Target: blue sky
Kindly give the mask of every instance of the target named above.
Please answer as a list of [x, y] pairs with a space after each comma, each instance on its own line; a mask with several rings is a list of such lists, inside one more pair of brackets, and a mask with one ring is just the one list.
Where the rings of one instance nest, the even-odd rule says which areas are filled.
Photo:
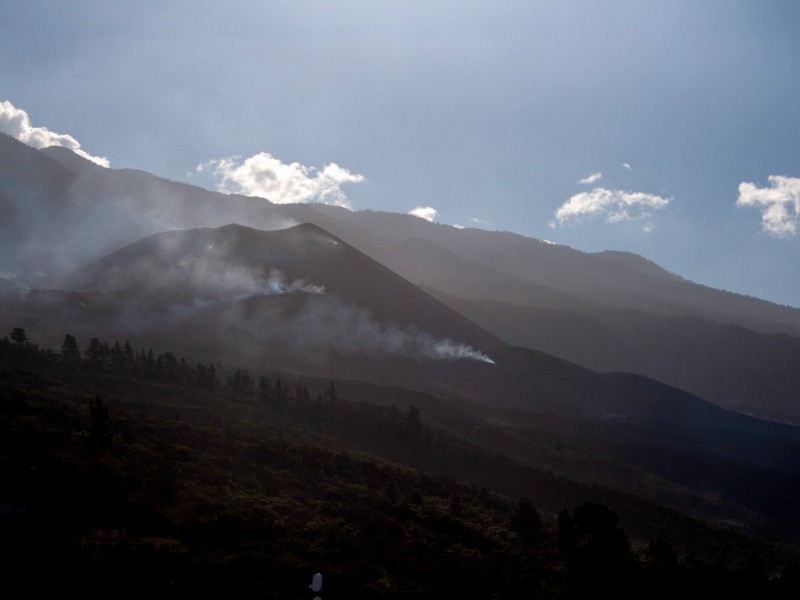
[[638, 253], [693, 281], [800, 307], [800, 39], [800, 3], [785, 1], [429, 2], [399, 1], [127, 2], [51, 2], [3, 0], [0, 24], [0, 101], [5, 101], [5, 126], [69, 135], [87, 154], [107, 158], [113, 168], [136, 167], [168, 178], [233, 191], [268, 194], [273, 200], [327, 201], [362, 208], [404, 212], [420, 207], [441, 223], [512, 231], [590, 251], [614, 249]]

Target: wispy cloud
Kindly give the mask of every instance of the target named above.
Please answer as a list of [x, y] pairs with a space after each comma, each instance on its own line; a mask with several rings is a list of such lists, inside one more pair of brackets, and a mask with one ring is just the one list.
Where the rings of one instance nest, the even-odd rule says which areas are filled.
[[596, 188], [588, 192], [584, 192], [574, 195], [555, 211], [555, 220], [550, 223], [551, 228], [562, 225], [571, 220], [587, 216], [597, 216], [604, 215], [606, 223], [615, 223], [625, 221], [643, 221], [643, 230], [648, 231], [652, 230], [652, 224], [650, 220], [654, 211], [666, 207], [672, 200], [657, 195], [640, 192], [631, 192], [601, 188]]
[[603, 176], [602, 172], [596, 172], [584, 178], [578, 180], [576, 183], [580, 185], [589, 185], [594, 183], [600, 180]]
[[426, 220], [432, 223], [439, 213], [435, 208], [431, 207], [425, 207], [419, 206], [407, 212], [410, 215], [415, 216]]
[[486, 220], [475, 217], [471, 217], [473, 218], [470, 218], [470, 222], [481, 226], [488, 226], [489, 222]]
[[341, 188], [343, 184], [365, 182], [364, 176], [350, 171], [334, 163], [329, 163], [321, 170], [295, 162], [287, 164], [267, 153], [263, 152], [242, 160], [237, 156], [205, 162], [196, 168], [197, 173], [209, 172], [217, 179], [219, 191], [263, 197], [277, 204], [318, 202], [350, 208], [350, 203]]
[[743, 182], [739, 185], [739, 196], [736, 203], [739, 206], [755, 206], [761, 210], [763, 230], [776, 238], [789, 238], [797, 235], [798, 220], [800, 216], [800, 178], [796, 178], [781, 176], [768, 176], [769, 187], [760, 188], [753, 183]]
[[81, 145], [72, 135], [55, 133], [44, 127], [33, 127], [28, 114], [25, 110], [16, 107], [9, 101], [2, 101], [0, 105], [0, 131], [1, 131], [34, 148], [40, 149], [52, 146], [59, 146], [64, 147], [89, 160], [107, 169], [110, 165], [108, 158], [91, 155], [81, 149]]
[[625, 169], [630, 171], [632, 168], [630, 164], [628, 163], [622, 163], [621, 166]]

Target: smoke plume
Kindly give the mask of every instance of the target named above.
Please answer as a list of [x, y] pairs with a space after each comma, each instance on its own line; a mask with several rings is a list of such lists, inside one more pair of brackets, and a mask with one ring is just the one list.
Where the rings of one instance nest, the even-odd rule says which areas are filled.
[[332, 295], [312, 294], [304, 295], [301, 305], [293, 304], [288, 310], [284, 304], [259, 303], [257, 309], [242, 303], [229, 306], [224, 315], [220, 317], [221, 328], [228, 335], [237, 330], [237, 339], [247, 339], [256, 354], [259, 348], [280, 348], [282, 353], [320, 364], [325, 363], [333, 352], [346, 356], [399, 356], [420, 360], [472, 360], [494, 364], [490, 357], [469, 345], [444, 338], [438, 338], [411, 325], [402, 325], [377, 322], [369, 311], [345, 303]]

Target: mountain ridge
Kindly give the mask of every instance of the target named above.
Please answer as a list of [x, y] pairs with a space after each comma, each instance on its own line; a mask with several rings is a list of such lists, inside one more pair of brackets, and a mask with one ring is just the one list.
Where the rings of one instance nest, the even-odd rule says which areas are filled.
[[[43, 152], [26, 149], [21, 163], [41, 157], [36, 168], [48, 172], [57, 158], [79, 164], [87, 174], [61, 192], [67, 217], [56, 223], [49, 221], [34, 234], [27, 228], [9, 232], [1, 267], [7, 274], [41, 270], [43, 265], [77, 267], [102, 254], [156, 232], [173, 228], [215, 227], [234, 222], [261, 229], [274, 229], [310, 221], [395, 271], [402, 279], [432, 291], [458, 313], [466, 302], [494, 301], [499, 313], [481, 318], [494, 337], [503, 339], [509, 304], [523, 307], [518, 328], [521, 332], [536, 325], [525, 314], [534, 315], [536, 310], [570, 310], [584, 323], [590, 324], [598, 312], [617, 310], [638, 316], [606, 328], [610, 333], [616, 327], [639, 328], [638, 337], [657, 330], [666, 317], [692, 317], [719, 324], [732, 323], [762, 334], [784, 333], [796, 336], [800, 330], [800, 310], [710, 288], [681, 279], [641, 257], [615, 252], [590, 254], [509, 233], [453, 228], [410, 216], [369, 211], [352, 212], [342, 208], [319, 205], [275, 205], [263, 199], [221, 194], [165, 180], [148, 173], [103, 169], [62, 149]], [[708, 395], [723, 405], [763, 416], [772, 416], [770, 405], [787, 404], [778, 389], [791, 389], [790, 375], [759, 399], [739, 397], [733, 405], [722, 395], [709, 394], [703, 387], [690, 386], [694, 391]], [[668, 383], [686, 388], [686, 379], [644, 368], [635, 361], [599, 364], [586, 352], [559, 355], [587, 366], [637, 371], [664, 379]], [[708, 327], [710, 347], [720, 354], [729, 350], [721, 328]], [[738, 361], [742, 376], [758, 382], [767, 372], [757, 364]], [[627, 341], [615, 333], [602, 339], [613, 355], [625, 354]], [[692, 378], [708, 380], [707, 365], [701, 359], [685, 365]], [[7, 136], [0, 141], [12, 167], [21, 144]], [[675, 342], [676, 351], [687, 357], [694, 351], [690, 335]], [[638, 346], [641, 358], [655, 360], [658, 341]], [[512, 341], [538, 349], [553, 350], [554, 344], [516, 338]], [[14, 198], [4, 198], [5, 211], [28, 211]], [[773, 338], [768, 352], [778, 352], [781, 344]], [[800, 410], [789, 408], [789, 417], [799, 417]], [[2, 233], [8, 232], [10, 220], [0, 225]], [[60, 240], [57, 247], [44, 240]]]
[[[367, 389], [389, 413], [395, 398], [417, 398], [445, 428], [480, 444], [499, 466], [504, 455], [566, 478], [636, 494], [713, 522], [736, 521], [773, 538], [796, 542], [800, 515], [792, 500], [800, 486], [800, 428], [742, 415], [767, 402], [760, 396], [729, 411], [711, 392], [676, 384], [676, 374], [648, 378], [648, 360], [699, 376], [728, 372], [755, 380], [774, 400], [791, 387], [791, 372], [774, 383], [761, 378], [770, 371], [745, 356], [771, 356], [793, 342], [791, 319], [767, 324], [762, 303], [739, 299], [739, 319], [754, 321], [753, 329], [722, 324], [702, 315], [706, 301], [720, 297], [665, 271], [642, 257], [615, 252], [592, 255], [511, 234], [457, 229], [411, 217], [312, 205], [274, 205], [262, 199], [229, 196], [176, 184], [142, 172], [102, 170], [90, 166], [66, 188], [29, 188], [43, 208], [62, 196], [76, 229], [51, 235], [50, 253], [67, 252], [71, 238], [96, 234], [94, 259], [52, 275], [47, 287], [0, 294], [0, 324], [19, 341], [19, 328], [56, 349], [66, 344], [65, 332], [80, 342], [78, 381], [117, 367], [101, 358], [105, 340], [130, 342], [141, 349], [139, 372], [159, 380], [167, 370], [197, 362], [196, 373], [215, 372], [226, 392], [252, 403], [263, 377], [290, 382], [313, 379], [332, 382], [318, 400], [295, 391], [296, 405], [276, 403], [295, 418], [329, 410], [337, 389]], [[579, 362], [537, 346], [537, 321], [546, 321], [549, 336], [586, 349]], [[68, 352], [41, 354], [56, 369], [63, 369]], [[431, 467], [460, 474], [471, 471], [453, 459], [437, 466]], [[584, 364], [599, 355], [610, 360], [603, 373]], [[31, 162], [48, 173], [52, 158], [30, 154]], [[641, 360], [634, 372], [627, 372], [620, 357]], [[3, 197], [4, 207], [14, 211], [22, 206], [14, 197]], [[3, 345], [23, 353], [29, 347], [4, 339]], [[733, 354], [742, 339], [751, 353]], [[117, 217], [135, 213], [139, 221], [132, 223]], [[441, 288], [460, 291], [461, 296], [444, 296]], [[684, 363], [670, 357], [669, 352], [686, 354]], [[757, 329], [780, 329], [780, 338]], [[474, 481], [495, 481], [491, 472]], [[725, 320], [723, 309], [710, 316]]]

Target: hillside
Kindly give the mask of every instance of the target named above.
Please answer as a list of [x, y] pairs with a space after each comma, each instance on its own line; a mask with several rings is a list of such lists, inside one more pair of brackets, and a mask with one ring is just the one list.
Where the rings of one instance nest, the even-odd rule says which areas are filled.
[[[738, 335], [732, 348], [729, 324], [760, 335], [755, 346], [765, 355], [785, 356], [786, 339], [773, 334], [799, 335], [800, 310], [694, 284], [640, 257], [618, 251], [590, 254], [508, 233], [452, 228], [409, 216], [314, 205], [273, 205], [262, 199], [220, 194], [135, 171], [102, 169], [62, 148], [33, 151], [5, 135], [1, 139], [9, 177], [29, 195], [22, 208], [20, 195], [7, 196], [2, 206], [10, 218], [3, 222], [3, 238], [8, 244], [1, 262], [7, 286], [39, 286], [38, 274], [70, 271], [140, 238], [168, 229], [222, 226], [233, 222], [260, 229], [277, 229], [306, 222], [315, 224], [394, 271], [414, 285], [421, 285], [459, 312], [484, 303], [469, 314], [496, 337], [574, 361], [593, 369], [638, 372], [690, 390], [724, 407], [773, 419], [796, 421], [800, 415], [789, 391], [796, 388], [797, 366], [790, 357], [785, 368], [752, 358], [745, 341], [751, 334]], [[696, 319], [697, 329], [670, 326], [685, 318]], [[552, 324], [566, 325], [568, 334], [541, 332]], [[593, 338], [598, 326], [613, 333]], [[680, 360], [680, 369], [667, 367], [671, 360]], [[56, 218], [49, 212], [54, 205], [61, 206]], [[574, 324], [585, 323], [591, 330], [581, 331]], [[698, 360], [686, 359], [699, 349]], [[699, 346], [697, 331], [705, 332]], [[48, 242], [58, 238], [58, 248]]]
[[[217, 194], [136, 171], [102, 169], [60, 149], [16, 153], [16, 141], [0, 137], [9, 191], [0, 196], [8, 239], [1, 257], [0, 316], [3, 412], [6, 513], [31, 505], [34, 530], [12, 516], [7, 557], [23, 546], [26, 566], [47, 558], [27, 542], [51, 528], [66, 545], [47, 534], [48, 548], [70, 549], [80, 572], [85, 566], [75, 544], [87, 529], [125, 526], [190, 539], [195, 565], [220, 565], [208, 584], [244, 575], [243, 591], [266, 590], [253, 565], [262, 561], [287, 598], [301, 573], [322, 564], [351, 596], [442, 597], [458, 568], [475, 572], [458, 591], [476, 598], [541, 590], [545, 597], [579, 596], [575, 581], [587, 581], [620, 596], [652, 597], [646, 573], [659, 547], [682, 575], [671, 583], [693, 589], [711, 573], [684, 554], [713, 565], [718, 579], [754, 587], [760, 597], [779, 597], [777, 576], [800, 543], [800, 433], [796, 401], [799, 311], [693, 284], [641, 257], [621, 252], [590, 254], [508, 233], [458, 229], [405, 215], [352, 211], [319, 205], [274, 205], [263, 199]], [[586, 565], [584, 511], [608, 525], [604, 548], [619, 558], [612, 578]], [[475, 565], [518, 564], [521, 578], [502, 583]]]
[[672, 384], [726, 408], [778, 421], [800, 423], [796, 393], [800, 380], [797, 362], [800, 351], [800, 336], [781, 333], [762, 333], [739, 325], [720, 323], [696, 317], [656, 315], [630, 310], [548, 308], [507, 304], [494, 301], [465, 300], [427, 288], [429, 292], [468, 318], [511, 344], [528, 347], [604, 372], [632, 372]]
[[[533, 593], [545, 598], [603, 590], [632, 597], [657, 598], [667, 589], [679, 594], [747, 588], [762, 598], [784, 598], [795, 592], [788, 550], [727, 531], [721, 531], [626, 494], [557, 477], [457, 433], [452, 408], [393, 404], [406, 396], [386, 388], [370, 387], [373, 402], [347, 400], [337, 386], [318, 380], [295, 380], [281, 373], [255, 380], [242, 371], [219, 373], [216, 382], [200, 377], [202, 368], [132, 348], [121, 350], [122, 361], [91, 352], [77, 363], [63, 361], [69, 356], [6, 340], [0, 341], [0, 392], [3, 470], [3, 506], [25, 507], [24, 517], [15, 511], [2, 517], [4, 560], [12, 558], [16, 567], [8, 581], [22, 581], [46, 566], [53, 577], [29, 580], [34, 589], [44, 591], [74, 582], [96, 591], [124, 577], [132, 590], [232, 591], [294, 598], [318, 570], [325, 574], [327, 590], [336, 596], [437, 598], [455, 591], [467, 598]], [[137, 547], [80, 548], [80, 540], [95, 528], [126, 528], [141, 537], [170, 538], [185, 546], [186, 554], [154, 554]], [[755, 555], [764, 567], [750, 566]]]

